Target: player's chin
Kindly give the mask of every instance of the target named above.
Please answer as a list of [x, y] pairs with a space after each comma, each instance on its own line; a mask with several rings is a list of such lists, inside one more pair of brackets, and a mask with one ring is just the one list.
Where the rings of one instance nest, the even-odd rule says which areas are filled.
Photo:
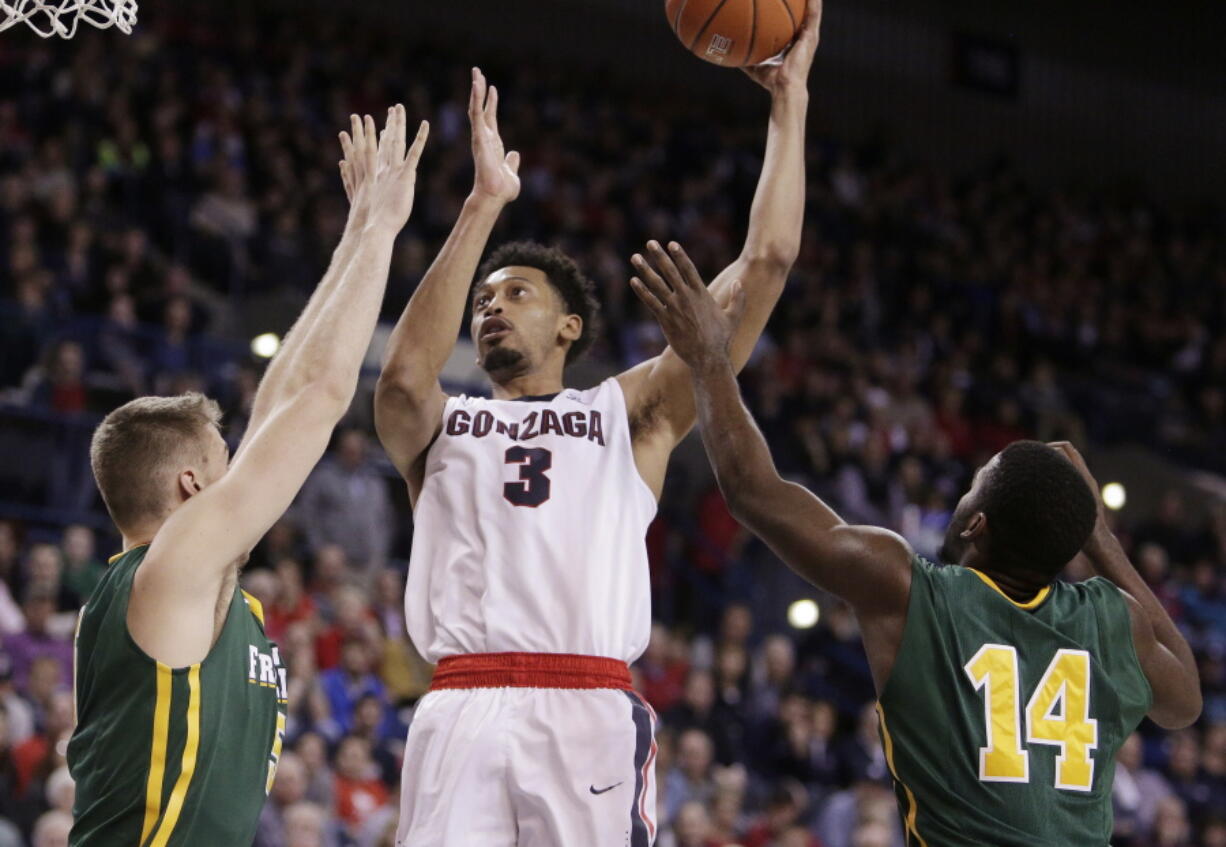
[[481, 367], [492, 377], [513, 373], [522, 370], [526, 364], [526, 357], [524, 353], [503, 343], [492, 346], [485, 350], [481, 360]]

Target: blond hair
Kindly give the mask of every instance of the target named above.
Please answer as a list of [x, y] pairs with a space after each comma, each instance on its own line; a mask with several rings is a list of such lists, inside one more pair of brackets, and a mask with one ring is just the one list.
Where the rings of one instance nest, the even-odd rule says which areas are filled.
[[130, 401], [107, 415], [92, 436], [90, 452], [91, 466], [100, 492], [113, 521], [121, 529], [135, 527], [146, 521], [164, 517], [172, 508], [171, 494], [175, 478], [184, 466], [202, 461], [207, 454], [207, 432], [221, 423], [221, 409], [216, 402], [196, 391], [173, 397], [143, 397]]

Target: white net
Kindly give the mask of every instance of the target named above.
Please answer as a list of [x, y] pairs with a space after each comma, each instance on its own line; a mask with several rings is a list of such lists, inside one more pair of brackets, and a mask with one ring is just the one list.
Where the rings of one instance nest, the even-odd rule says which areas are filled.
[[136, 21], [137, 9], [137, 0], [0, 0], [0, 32], [20, 23], [25, 23], [39, 35], [46, 38], [56, 35], [66, 39], [74, 36], [81, 22], [102, 29], [114, 26], [126, 34], [130, 34]]

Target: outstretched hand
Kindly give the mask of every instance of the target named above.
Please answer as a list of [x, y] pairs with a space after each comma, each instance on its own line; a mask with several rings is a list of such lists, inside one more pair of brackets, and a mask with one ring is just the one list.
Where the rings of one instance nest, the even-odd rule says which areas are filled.
[[498, 96], [497, 88], [489, 85], [479, 68], [473, 68], [469, 107], [475, 175], [473, 193], [506, 203], [515, 200], [520, 190], [520, 180], [518, 174], [520, 155], [515, 151], [506, 152], [499, 132], [497, 116]]
[[697, 368], [727, 360], [731, 340], [745, 307], [745, 294], [739, 282], [734, 282], [723, 299], [724, 303], [718, 303], [705, 284], [688, 256], [678, 243], [672, 241], [667, 252], [654, 240], [647, 245], [648, 258], [636, 253], [632, 261], [639, 275], [630, 280], [631, 287], [657, 319], [671, 347], [691, 368]]
[[790, 89], [805, 90], [809, 73], [819, 43], [823, 6], [822, 0], [807, 0], [805, 17], [796, 38], [788, 49], [781, 62], [751, 66], [743, 69], [748, 76], [768, 90], [773, 96]]
[[398, 104], [388, 110], [388, 117], [382, 134], [377, 134], [373, 117], [351, 115], [351, 132], [339, 134], [345, 158], [340, 164], [342, 180], [351, 205], [351, 216], [357, 216], [359, 221], [377, 223], [399, 231], [407, 221], [413, 207], [417, 169], [429, 132], [429, 123], [423, 120], [411, 145], [406, 151], [406, 113], [403, 105]]

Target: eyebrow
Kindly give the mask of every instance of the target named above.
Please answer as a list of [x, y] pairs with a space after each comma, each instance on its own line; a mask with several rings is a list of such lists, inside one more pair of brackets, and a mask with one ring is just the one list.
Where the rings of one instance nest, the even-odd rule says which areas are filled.
[[[494, 286], [491, 283], [483, 282], [474, 287], [472, 296], [474, 300], [481, 294]], [[532, 285], [536, 284], [532, 279], [517, 275], [504, 278], [503, 282], [518, 281]]]

